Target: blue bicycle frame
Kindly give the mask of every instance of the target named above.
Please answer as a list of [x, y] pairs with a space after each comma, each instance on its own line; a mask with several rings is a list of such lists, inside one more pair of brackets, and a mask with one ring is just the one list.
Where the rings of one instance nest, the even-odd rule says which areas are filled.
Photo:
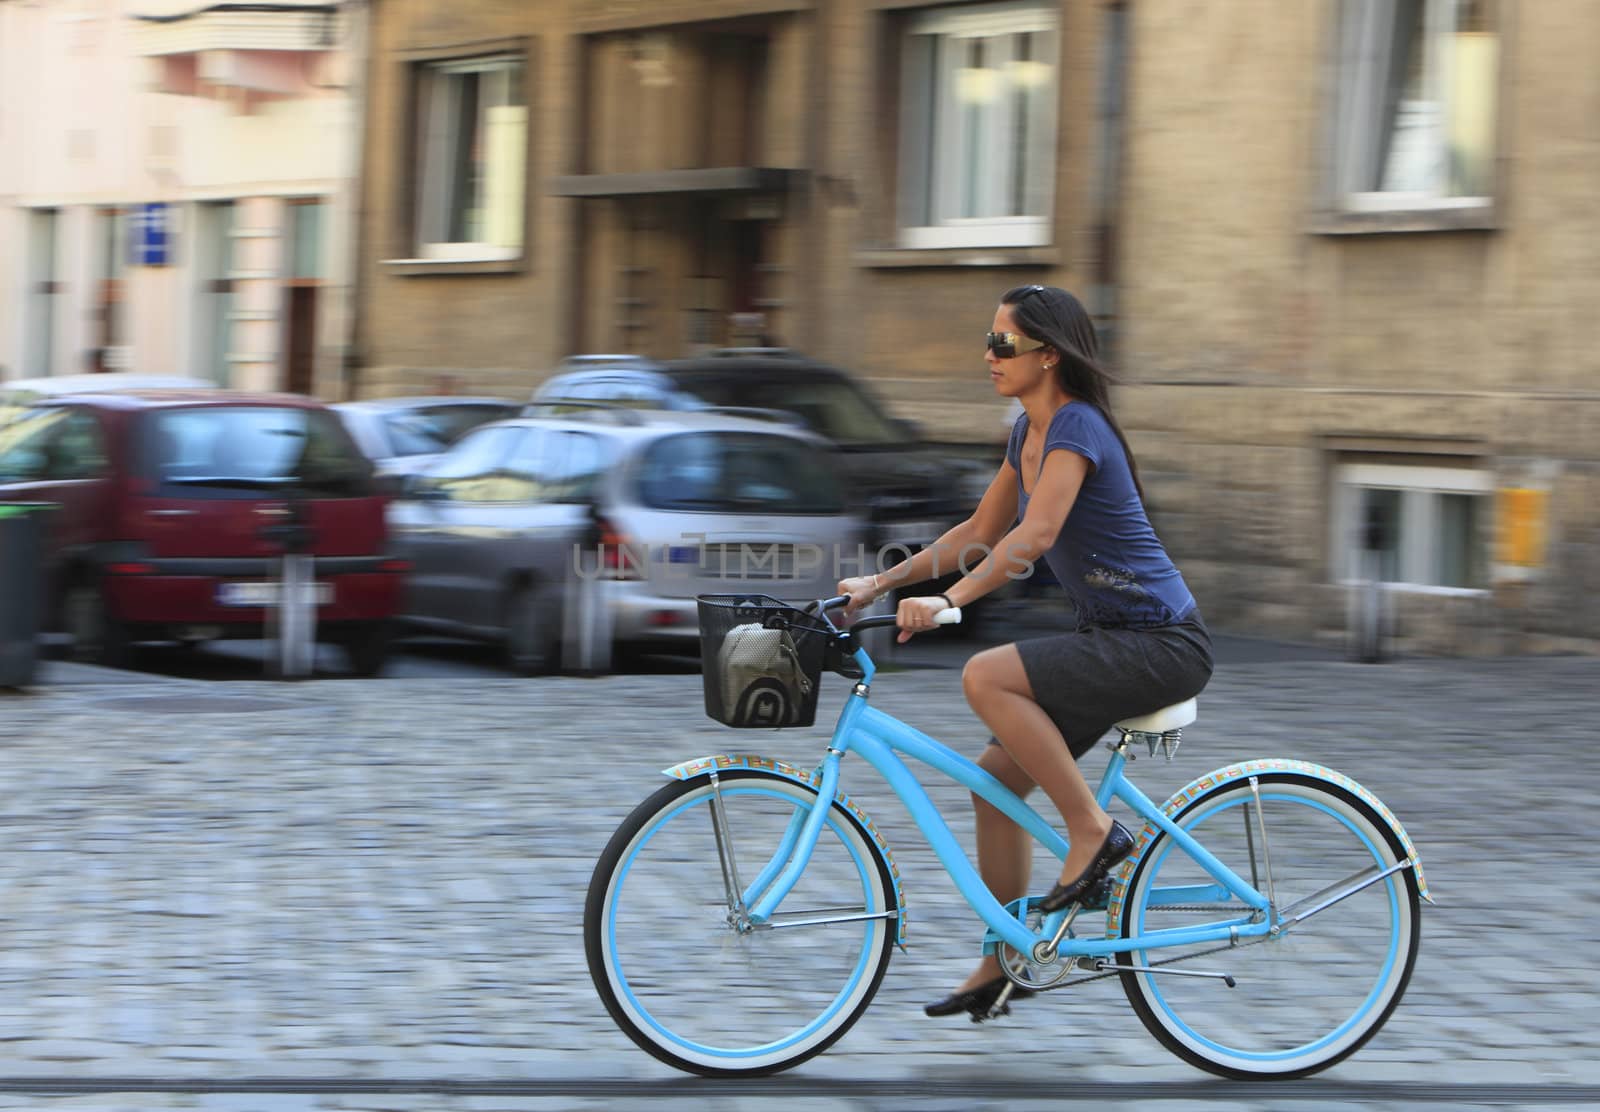
[[[876, 667], [863, 649], [857, 649], [854, 657], [863, 674], [841, 712], [822, 764], [818, 803], [803, 817], [798, 812], [774, 857], [744, 892], [742, 903], [753, 923], [767, 923], [804, 871], [837, 793], [841, 757], [854, 751], [876, 770], [900, 799], [965, 900], [998, 938], [1024, 956], [1052, 938], [1066, 910], [1047, 915], [1037, 936], [1027, 929], [1020, 916], [1028, 901], [1016, 902], [1017, 913], [1000, 904], [990, 892], [924, 788], [897, 754], [909, 756], [955, 780], [1002, 811], [1060, 859], [1067, 857], [1069, 843], [1035, 810], [977, 764], [924, 733], [869, 705], [867, 695]], [[1064, 937], [1057, 950], [1062, 957], [1102, 957], [1125, 951], [1262, 937], [1274, 929], [1269, 899], [1217, 859], [1122, 774], [1127, 758], [1114, 751], [1096, 794], [1102, 808], [1114, 798], [1165, 833], [1217, 881], [1217, 885], [1159, 889], [1152, 895], [1151, 906], [1237, 897], [1247, 913], [1199, 926], [1152, 930], [1121, 939]]]

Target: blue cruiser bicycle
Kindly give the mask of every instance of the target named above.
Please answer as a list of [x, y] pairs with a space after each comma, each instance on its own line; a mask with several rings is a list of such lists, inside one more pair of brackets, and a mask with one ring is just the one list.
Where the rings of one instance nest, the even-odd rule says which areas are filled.
[[639, 1047], [672, 1066], [706, 1076], [768, 1075], [808, 1060], [842, 1037], [869, 1005], [907, 931], [907, 902], [890, 848], [870, 818], [841, 789], [843, 758], [856, 755], [887, 781], [984, 927], [983, 949], [997, 952], [1012, 984], [1042, 995], [1116, 977], [1145, 1027], [1167, 1048], [1198, 1068], [1231, 1078], [1297, 1078], [1325, 1069], [1355, 1052], [1383, 1026], [1406, 990], [1418, 950], [1420, 900], [1429, 898], [1418, 857], [1403, 827], [1378, 799], [1349, 777], [1315, 764], [1283, 759], [1248, 760], [1206, 773], [1158, 805], [1125, 777], [1137, 745], [1171, 757], [1197, 710], [1193, 701], [1119, 723], [1097, 798], [1124, 803], [1143, 824], [1135, 850], [1091, 899], [1049, 914], [1037, 909], [1042, 893], [1003, 906], [991, 896], [951, 829], [899, 755], [915, 758], [995, 804], [1061, 860], [1068, 844], [1044, 818], [969, 759], [868, 703], [875, 665], [858, 640], [863, 630], [893, 625], [893, 616], [867, 618], [842, 631], [827, 616], [844, 598], [797, 605], [747, 594], [699, 600], [707, 713], [730, 726], [812, 725], [821, 673], [831, 669], [856, 681], [820, 762], [810, 771], [747, 753], [701, 757], [664, 770], [670, 781], [627, 816], [599, 858], [586, 899], [584, 934], [589, 972], [610, 1015]]

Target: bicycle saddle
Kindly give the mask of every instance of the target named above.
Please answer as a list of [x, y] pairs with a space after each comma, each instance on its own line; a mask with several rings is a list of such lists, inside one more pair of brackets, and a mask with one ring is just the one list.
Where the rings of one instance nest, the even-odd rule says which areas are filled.
[[1147, 714], [1126, 719], [1115, 723], [1114, 729], [1142, 733], [1159, 734], [1185, 727], [1197, 719], [1197, 700], [1192, 698], [1180, 703], [1168, 706]]

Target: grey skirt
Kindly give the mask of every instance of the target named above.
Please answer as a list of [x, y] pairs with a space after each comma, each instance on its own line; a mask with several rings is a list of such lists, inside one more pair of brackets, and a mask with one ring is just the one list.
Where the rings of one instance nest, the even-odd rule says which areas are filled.
[[1141, 629], [1087, 627], [1073, 632], [1017, 641], [1016, 645], [1036, 701], [1061, 731], [1074, 758], [1082, 758], [1118, 720], [1151, 712], [1200, 694], [1213, 671], [1212, 642], [1197, 609], [1176, 625]]

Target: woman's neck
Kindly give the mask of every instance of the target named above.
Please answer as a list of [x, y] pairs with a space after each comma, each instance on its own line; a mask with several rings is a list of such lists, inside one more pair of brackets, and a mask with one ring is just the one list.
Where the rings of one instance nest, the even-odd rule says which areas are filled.
[[1062, 390], [1053, 377], [1041, 381], [1035, 389], [1018, 397], [1028, 418], [1030, 428], [1043, 430], [1048, 427], [1056, 412], [1063, 406], [1074, 400], [1073, 396]]

